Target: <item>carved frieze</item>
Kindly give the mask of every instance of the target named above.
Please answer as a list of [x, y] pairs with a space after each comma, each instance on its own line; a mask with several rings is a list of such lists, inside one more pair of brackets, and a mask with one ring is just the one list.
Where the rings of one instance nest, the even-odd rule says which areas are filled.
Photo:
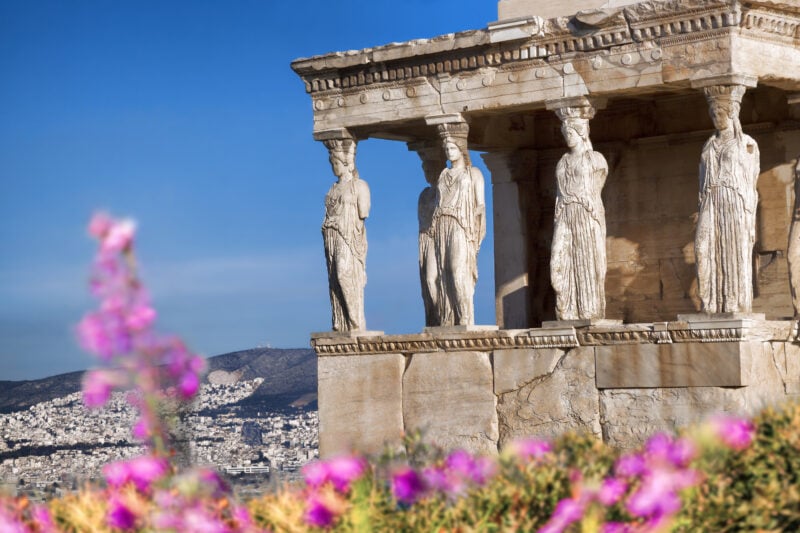
[[496, 350], [519, 348], [543, 349], [548, 348], [573, 348], [581, 346], [604, 346], [650, 344], [739, 342], [752, 341], [798, 341], [798, 330], [797, 321], [733, 320], [686, 321], [600, 326], [477, 331], [443, 334], [421, 333], [422, 334], [340, 337], [315, 336], [312, 340], [312, 346], [319, 356], [365, 355], [386, 353], [407, 354], [430, 352], [456, 352], [469, 351], [490, 352]]

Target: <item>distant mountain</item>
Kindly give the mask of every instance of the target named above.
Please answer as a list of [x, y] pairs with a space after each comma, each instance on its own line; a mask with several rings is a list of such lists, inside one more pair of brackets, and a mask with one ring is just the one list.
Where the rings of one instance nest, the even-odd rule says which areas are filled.
[[[312, 349], [290, 349], [256, 348], [216, 356], [208, 359], [208, 376], [225, 379], [248, 380], [260, 377], [265, 380], [252, 395], [239, 403], [243, 409], [258, 411], [282, 411], [295, 408], [316, 409], [317, 377], [316, 356]], [[35, 404], [66, 396], [80, 390], [83, 371], [78, 371], [36, 380], [16, 381], [0, 381], [0, 413], [8, 413], [26, 409]]]

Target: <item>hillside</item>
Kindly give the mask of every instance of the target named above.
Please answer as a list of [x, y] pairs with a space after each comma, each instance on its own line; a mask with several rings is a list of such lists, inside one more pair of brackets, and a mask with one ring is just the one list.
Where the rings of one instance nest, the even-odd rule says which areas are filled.
[[[256, 348], [215, 356], [208, 359], [208, 374], [221, 369], [239, 380], [265, 379], [251, 396], [238, 403], [243, 409], [262, 411], [282, 411], [291, 407], [316, 408], [317, 358], [312, 349], [290, 349]], [[80, 390], [83, 372], [78, 371], [35, 380], [17, 381], [0, 381], [0, 413], [9, 413], [27, 409], [33, 405], [69, 395]]]

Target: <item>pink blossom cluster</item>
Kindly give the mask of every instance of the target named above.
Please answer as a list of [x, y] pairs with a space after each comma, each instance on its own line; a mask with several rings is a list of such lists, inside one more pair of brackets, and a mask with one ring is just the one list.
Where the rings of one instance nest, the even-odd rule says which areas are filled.
[[59, 531], [56, 527], [53, 519], [47, 507], [42, 504], [32, 504], [25, 498], [11, 498], [0, 495], [0, 532], [7, 533], [55, 533]]
[[325, 528], [330, 527], [346, 508], [345, 499], [349, 492], [353, 483], [364, 476], [368, 468], [368, 463], [364, 458], [355, 456], [339, 456], [326, 461], [318, 461], [310, 463], [303, 467], [302, 472], [306, 484], [305, 499], [305, 520], [308, 525]]
[[391, 479], [391, 486], [392, 494], [398, 502], [404, 505], [410, 505], [423, 498], [433, 496], [443, 496], [451, 500], [465, 495], [470, 488], [483, 486], [497, 473], [497, 463], [489, 457], [473, 455], [463, 450], [457, 450], [450, 453], [441, 463], [426, 467], [419, 470], [406, 466], [399, 468], [393, 472]]
[[[686, 437], [676, 438], [665, 433], [657, 433], [648, 440], [642, 452], [623, 455], [615, 463], [613, 474], [596, 485], [585, 483], [579, 474], [575, 474], [573, 481], [573, 496], [560, 501], [548, 522], [540, 529], [538, 533], [561, 533], [588, 516], [603, 517], [607, 508], [618, 505], [630, 519], [625, 522], [608, 521], [602, 524], [601, 533], [640, 533], [662, 531], [681, 508], [680, 494], [684, 490], [701, 482], [704, 476], [690, 465], [698, 455], [698, 448], [694, 441]], [[726, 447], [740, 452], [752, 443], [756, 429], [749, 420], [733, 417], [723, 417], [712, 420], [711, 426], [715, 437]]]
[[228, 500], [229, 489], [215, 471], [204, 469], [191, 470], [167, 479], [169, 483], [163, 486], [153, 485], [163, 466], [156, 457], [139, 463], [139, 471], [118, 462], [122, 486], [109, 486], [106, 524], [115, 530], [130, 531], [142, 530], [151, 531], [185, 531], [209, 533], [262, 533], [265, 531], [255, 525], [247, 509]]
[[135, 225], [131, 220], [115, 220], [104, 213], [98, 213], [90, 220], [89, 234], [98, 240], [99, 246], [93, 264], [90, 285], [92, 294], [100, 301], [98, 309], [86, 314], [77, 327], [78, 340], [83, 347], [97, 356], [106, 364], [106, 368], [87, 372], [83, 385], [84, 403], [90, 407], [102, 407], [115, 389], [134, 389], [139, 393], [128, 395], [128, 400], [139, 409], [140, 417], [134, 428], [134, 436], [146, 441], [158, 453], [167, 453], [168, 427], [160, 412], [166, 401], [173, 398], [183, 401], [191, 400], [200, 388], [200, 376], [205, 367], [204, 359], [191, 353], [182, 341], [176, 337], [157, 334], [154, 330], [156, 315], [147, 291], [138, 278], [134, 253]]

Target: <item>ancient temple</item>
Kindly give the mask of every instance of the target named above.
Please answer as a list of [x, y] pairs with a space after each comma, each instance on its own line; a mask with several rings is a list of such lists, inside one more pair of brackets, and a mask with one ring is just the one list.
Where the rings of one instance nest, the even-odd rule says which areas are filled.
[[655, 430], [684, 425], [718, 411], [744, 412], [800, 395], [800, 356], [787, 257], [800, 139], [800, 3], [795, 0], [540, 1], [499, 0], [498, 19], [485, 28], [408, 42], [296, 60], [291, 66], [304, 81], [314, 108], [313, 134], [333, 152], [371, 137], [402, 141], [423, 160], [419, 189], [437, 182], [449, 156], [444, 148], [460, 134], [470, 150], [479, 151], [489, 171], [485, 202], [493, 202], [496, 328], [456, 321], [420, 332], [371, 332], [356, 328], [313, 335], [312, 343], [319, 356], [320, 447], [327, 456], [354, 446], [368, 452], [399, 443], [403, 432], [421, 427], [429, 438], [445, 446], [493, 452], [511, 439], [527, 435], [552, 436], [568, 429], [589, 432], [617, 446], [634, 446]]

